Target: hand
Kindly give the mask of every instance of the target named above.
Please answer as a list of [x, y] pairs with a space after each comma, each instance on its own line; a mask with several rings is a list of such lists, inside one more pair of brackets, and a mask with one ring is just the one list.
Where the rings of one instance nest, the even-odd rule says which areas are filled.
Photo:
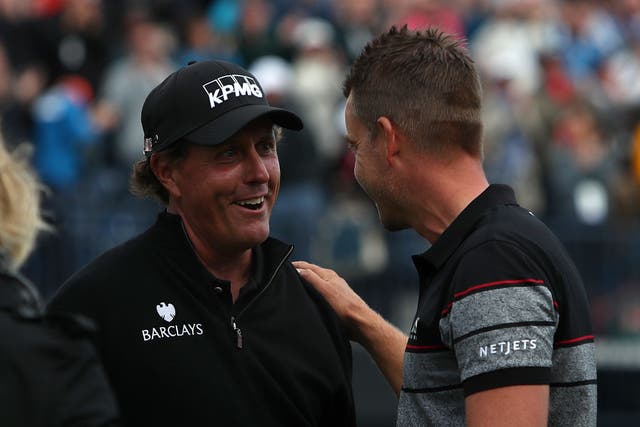
[[351, 339], [359, 343], [368, 351], [395, 392], [399, 394], [402, 382], [402, 366], [404, 351], [407, 341], [407, 337], [390, 323], [385, 320], [364, 302], [335, 271], [302, 261], [293, 262], [302, 278], [316, 288], [324, 297], [333, 308], [341, 320]]
[[303, 279], [311, 284], [328, 302], [341, 320], [343, 325], [347, 331], [350, 339], [357, 342], [362, 341], [356, 323], [356, 315], [360, 313], [364, 314], [371, 311], [367, 304], [351, 289], [347, 282], [334, 271], [303, 261], [296, 261], [292, 263]]

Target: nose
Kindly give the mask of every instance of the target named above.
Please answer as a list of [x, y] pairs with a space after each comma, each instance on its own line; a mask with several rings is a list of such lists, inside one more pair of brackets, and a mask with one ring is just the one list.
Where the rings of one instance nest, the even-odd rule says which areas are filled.
[[268, 182], [270, 177], [265, 160], [259, 153], [254, 150], [253, 149], [248, 157], [247, 155], [247, 180], [252, 183], [264, 183]]

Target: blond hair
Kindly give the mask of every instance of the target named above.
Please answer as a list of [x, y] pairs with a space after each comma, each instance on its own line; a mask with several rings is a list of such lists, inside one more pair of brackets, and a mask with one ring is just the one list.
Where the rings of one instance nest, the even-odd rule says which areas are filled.
[[9, 267], [18, 268], [26, 259], [33, 249], [38, 232], [50, 228], [42, 219], [40, 209], [40, 199], [44, 188], [29, 164], [32, 147], [27, 144], [21, 144], [10, 152], [0, 137], [0, 248], [8, 257]]

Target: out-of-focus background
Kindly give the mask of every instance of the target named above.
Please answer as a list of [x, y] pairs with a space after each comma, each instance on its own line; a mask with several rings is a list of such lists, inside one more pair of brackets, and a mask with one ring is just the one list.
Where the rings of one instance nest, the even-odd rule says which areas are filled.
[[[599, 426], [638, 425], [640, 407], [640, 0], [104, 0], [0, 0], [0, 127], [9, 147], [26, 141], [34, 145], [34, 165], [50, 190], [45, 201], [47, 216], [58, 232], [44, 236], [23, 271], [47, 297], [74, 271], [104, 251], [151, 225], [161, 207], [152, 201], [136, 199], [127, 192], [130, 165], [142, 157], [141, 105], [148, 92], [172, 71], [192, 60], [227, 59], [247, 67], [259, 78], [272, 103], [290, 108], [302, 115], [307, 127], [301, 134], [287, 133], [281, 146], [282, 188], [272, 221], [272, 234], [296, 244], [295, 259], [306, 259], [337, 269], [373, 307], [402, 329], [407, 329], [415, 309], [418, 281], [409, 256], [426, 250], [429, 245], [411, 232], [388, 233], [380, 228], [375, 209], [353, 180], [351, 155], [344, 145], [342, 81], [348, 64], [370, 38], [395, 24], [417, 29], [435, 25], [465, 40], [484, 80], [485, 164], [490, 181], [513, 185], [522, 205], [528, 207], [559, 235], [581, 270], [591, 300], [599, 363]], [[395, 423], [395, 398], [364, 351], [356, 345], [354, 383], [360, 426], [387, 426]]]

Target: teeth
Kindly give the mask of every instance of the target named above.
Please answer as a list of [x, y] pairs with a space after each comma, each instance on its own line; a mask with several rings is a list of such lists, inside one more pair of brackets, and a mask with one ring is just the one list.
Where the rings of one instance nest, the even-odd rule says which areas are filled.
[[261, 197], [250, 199], [245, 200], [237, 202], [237, 204], [244, 206], [251, 205], [255, 205], [260, 204], [264, 202], [264, 196], [261, 196]]

